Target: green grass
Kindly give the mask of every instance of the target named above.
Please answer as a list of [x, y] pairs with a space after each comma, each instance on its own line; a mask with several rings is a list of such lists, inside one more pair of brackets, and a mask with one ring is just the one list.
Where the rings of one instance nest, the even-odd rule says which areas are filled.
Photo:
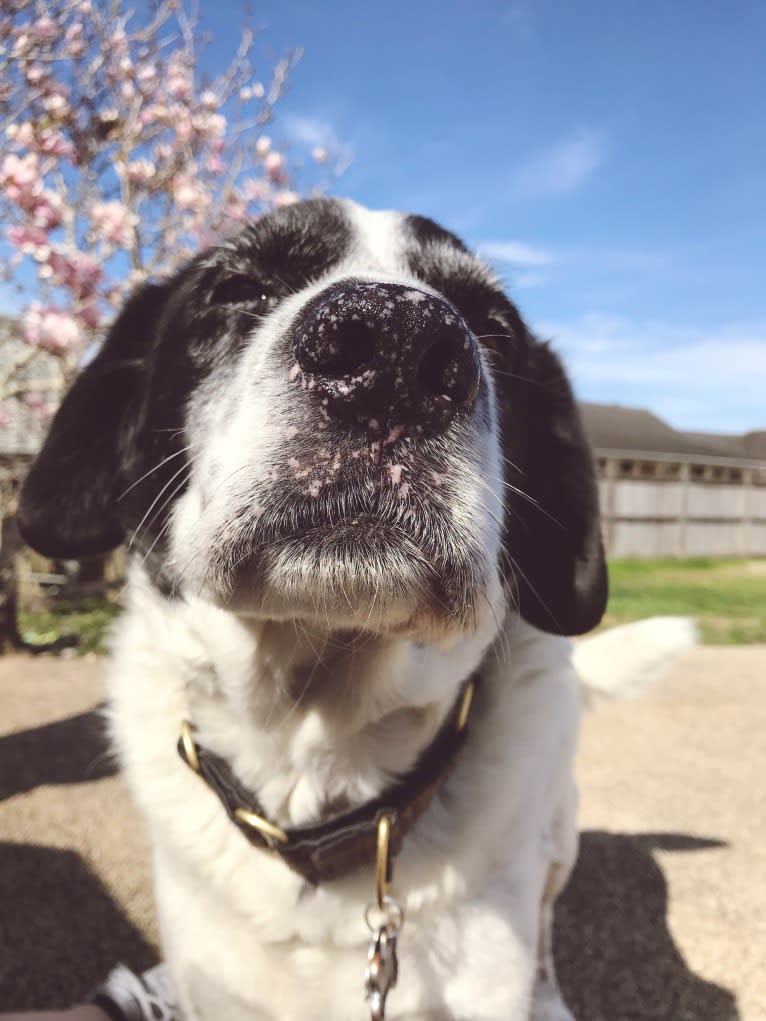
[[[610, 597], [603, 625], [608, 626], [656, 615], [680, 615], [693, 617], [699, 622], [702, 641], [707, 644], [731, 644], [766, 643], [766, 559], [748, 560], [696, 558], [687, 560], [620, 560], [610, 562]], [[65, 610], [57, 610], [54, 603], [47, 612], [21, 611], [19, 623], [24, 640], [36, 644], [49, 643], [64, 635], [78, 636], [76, 652], [81, 655], [91, 652], [104, 653], [106, 630], [119, 612], [119, 606], [105, 598], [92, 598]]]
[[749, 560], [694, 558], [686, 560], [627, 560], [610, 562], [610, 597], [604, 622], [608, 626], [655, 615], [682, 615], [694, 617], [699, 623], [702, 641], [707, 644], [743, 644], [766, 641], [766, 560]]
[[74, 647], [77, 655], [84, 655], [90, 652], [105, 653], [105, 638], [108, 626], [120, 612], [120, 606], [105, 598], [89, 598], [74, 606], [59, 610], [54, 604], [45, 612], [30, 612], [22, 609], [19, 614], [19, 626], [22, 637], [26, 642], [36, 645], [45, 645], [65, 636], [77, 636], [78, 642]]

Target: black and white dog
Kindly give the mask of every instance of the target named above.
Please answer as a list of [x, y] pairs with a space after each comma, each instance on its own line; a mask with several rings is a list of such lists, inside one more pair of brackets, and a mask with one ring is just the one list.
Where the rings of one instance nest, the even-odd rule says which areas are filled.
[[[592, 629], [603, 613], [607, 588], [593, 466], [570, 386], [555, 353], [531, 334], [489, 270], [452, 234], [423, 217], [368, 211], [350, 202], [317, 200], [282, 209], [194, 259], [169, 282], [144, 287], [129, 301], [99, 352], [68, 393], [22, 493], [19, 523], [29, 544], [51, 557], [81, 557], [111, 549], [127, 538], [132, 553], [126, 611], [117, 628], [109, 682], [112, 730], [125, 774], [150, 828], [163, 945], [188, 1021], [347, 1021], [383, 1011], [385, 988], [396, 976], [389, 954], [398, 946], [401, 978], [386, 1007], [389, 1018], [563, 1021], [570, 1016], [557, 991], [550, 955], [552, 905], [576, 857], [575, 791], [571, 774], [580, 703], [568, 636]], [[368, 1008], [362, 990], [371, 922], [384, 928], [368, 969]]]

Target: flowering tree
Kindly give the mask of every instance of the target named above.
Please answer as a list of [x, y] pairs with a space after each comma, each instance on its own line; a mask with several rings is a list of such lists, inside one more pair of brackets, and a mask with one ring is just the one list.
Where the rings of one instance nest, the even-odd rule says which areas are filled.
[[[5, 275], [34, 281], [36, 297], [23, 315], [24, 361], [40, 348], [58, 357], [64, 384], [72, 376], [84, 348], [99, 332], [130, 289], [149, 276], [160, 275], [200, 246], [266, 209], [296, 201], [284, 153], [275, 149], [266, 131], [296, 55], [279, 60], [266, 81], [255, 80], [249, 58], [254, 35], [246, 29], [231, 65], [217, 78], [206, 80], [199, 67], [199, 26], [180, 0], [160, 0], [142, 20], [120, 0], [4, 0], [0, 17], [0, 129], [6, 154], [0, 165], [0, 219], [8, 225]], [[7, 379], [0, 381], [0, 399], [16, 396], [45, 413], [50, 402]], [[327, 163], [327, 153], [316, 148], [313, 165]]]
[[[162, 275], [195, 250], [269, 208], [296, 202], [285, 152], [276, 149], [266, 131], [297, 55], [289, 54], [258, 79], [250, 63], [254, 34], [246, 28], [230, 65], [218, 77], [207, 78], [200, 67], [199, 24], [184, 0], [153, 0], [142, 17], [127, 8], [125, 0], [1, 0], [0, 19], [0, 155], [0, 222], [7, 226], [4, 241], [0, 239], [0, 275], [33, 293], [21, 317], [21, 336], [13, 342], [4, 336], [0, 356], [0, 444], [35, 425], [40, 431], [89, 346], [98, 337], [129, 291], [149, 276]], [[329, 173], [329, 154], [317, 147], [303, 174]], [[44, 363], [43, 369], [30, 370], [36, 359]]]

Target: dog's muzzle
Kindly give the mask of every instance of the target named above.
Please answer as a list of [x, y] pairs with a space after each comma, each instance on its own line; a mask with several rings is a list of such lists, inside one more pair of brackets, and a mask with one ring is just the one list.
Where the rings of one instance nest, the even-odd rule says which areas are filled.
[[470, 410], [476, 401], [480, 378], [480, 361], [476, 340], [459, 313], [445, 300], [421, 290], [397, 284], [345, 281], [332, 285], [309, 302], [295, 326], [293, 344], [294, 356], [307, 381], [308, 388], [316, 393], [330, 416], [356, 422], [374, 433], [405, 425], [422, 434], [433, 435], [445, 431], [458, 412]]

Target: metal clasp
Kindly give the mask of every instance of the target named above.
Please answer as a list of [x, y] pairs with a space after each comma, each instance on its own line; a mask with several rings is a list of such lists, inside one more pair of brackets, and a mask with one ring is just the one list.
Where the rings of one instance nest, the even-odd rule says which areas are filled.
[[[365, 920], [373, 935], [368, 951], [368, 961], [364, 976], [365, 990], [365, 999], [370, 1005], [371, 1021], [384, 1021], [386, 1000], [389, 991], [396, 986], [398, 975], [397, 938], [404, 920], [403, 910], [399, 904], [388, 896], [384, 896], [383, 903], [379, 906], [373, 903], [369, 904], [365, 912]], [[373, 908], [383, 912], [386, 919], [376, 926], [370, 921], [370, 912]]]

